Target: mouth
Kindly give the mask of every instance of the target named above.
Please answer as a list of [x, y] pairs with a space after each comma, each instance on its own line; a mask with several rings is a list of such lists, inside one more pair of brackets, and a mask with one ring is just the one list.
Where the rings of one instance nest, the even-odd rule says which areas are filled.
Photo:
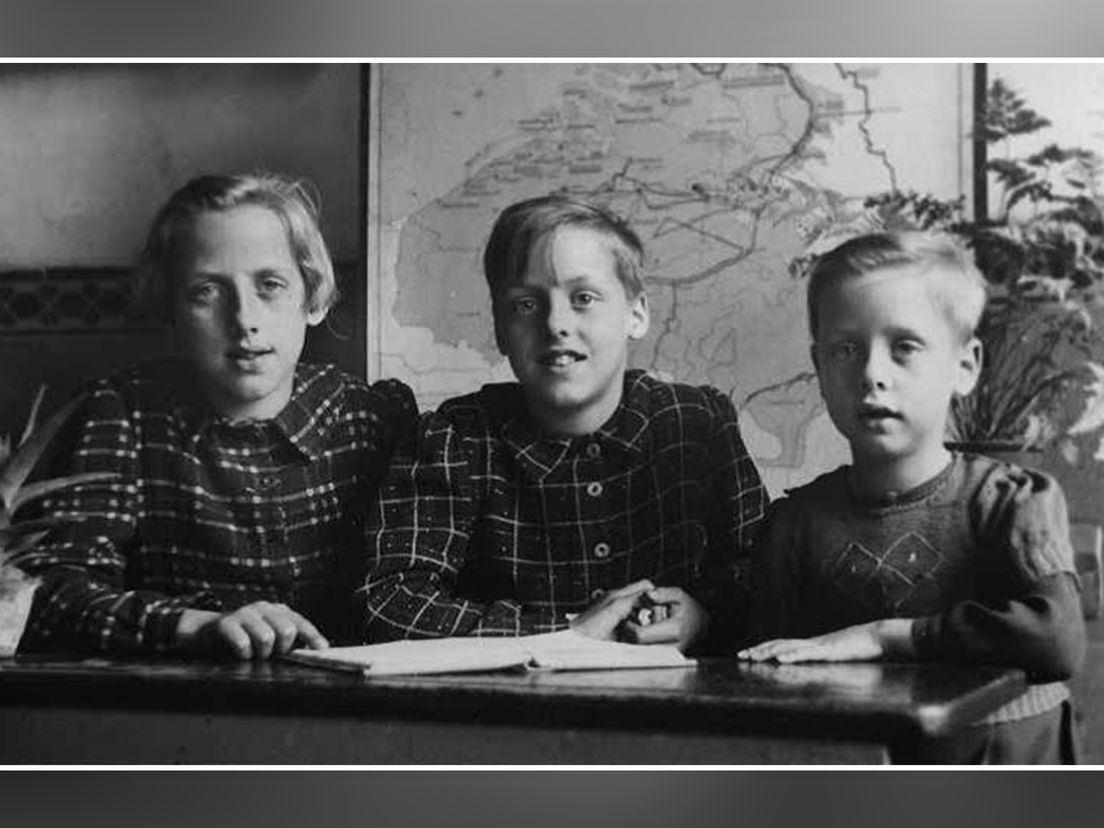
[[872, 425], [897, 420], [902, 420], [903, 417], [901, 413], [887, 406], [872, 404], [865, 404], [859, 407], [858, 417], [861, 422]]
[[227, 357], [232, 361], [246, 364], [255, 362], [261, 358], [274, 353], [274, 349], [270, 348], [247, 348], [237, 347], [227, 351]]
[[537, 360], [540, 365], [548, 368], [561, 369], [567, 368], [574, 364], [586, 360], [585, 356], [577, 352], [568, 350], [558, 350], [544, 353]]

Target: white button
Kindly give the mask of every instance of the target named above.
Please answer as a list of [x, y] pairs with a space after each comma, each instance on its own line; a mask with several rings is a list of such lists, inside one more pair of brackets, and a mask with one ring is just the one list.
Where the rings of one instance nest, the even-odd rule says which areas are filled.
[[599, 482], [592, 482], [587, 485], [586, 490], [587, 494], [593, 497], [599, 496], [603, 490], [603, 485]]
[[601, 446], [597, 443], [589, 443], [586, 448], [586, 453], [589, 458], [598, 458], [601, 453]]
[[596, 558], [602, 559], [608, 557], [610, 553], [610, 545], [604, 542], [600, 542], [594, 546], [593, 553]]

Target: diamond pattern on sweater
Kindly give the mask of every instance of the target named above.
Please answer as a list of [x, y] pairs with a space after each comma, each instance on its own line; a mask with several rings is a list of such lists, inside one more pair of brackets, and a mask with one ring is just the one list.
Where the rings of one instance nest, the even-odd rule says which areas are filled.
[[853, 540], [840, 553], [830, 566], [829, 573], [837, 587], [849, 597], [871, 610], [899, 612], [918, 590], [923, 590], [934, 577], [944, 561], [944, 556], [918, 533], [909, 532], [896, 540], [882, 552], [874, 552]]

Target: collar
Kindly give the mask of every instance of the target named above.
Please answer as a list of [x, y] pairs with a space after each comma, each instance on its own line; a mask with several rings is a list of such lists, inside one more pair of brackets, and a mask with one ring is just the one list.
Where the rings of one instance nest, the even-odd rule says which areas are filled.
[[855, 491], [852, 483], [850, 466], [843, 467], [845, 489], [850, 499], [860, 507], [873, 511], [887, 511], [910, 507], [930, 498], [943, 488], [948, 481], [959, 469], [962, 463], [960, 454], [953, 451], [951, 458], [945, 466], [932, 477], [912, 488], [898, 492], [892, 492], [871, 496], [863, 496]]
[[597, 442], [606, 449], [629, 454], [644, 454], [649, 450], [648, 429], [652, 416], [651, 391], [655, 381], [640, 370], [625, 371], [622, 399], [612, 416], [594, 433], [572, 437], [556, 437], [544, 433], [530, 415], [520, 386], [516, 383], [488, 387], [490, 401], [489, 412], [501, 417], [500, 436], [527, 476], [539, 482], [567, 458], [580, 451], [588, 444]]
[[[296, 367], [292, 394], [288, 403], [276, 417], [259, 425], [268, 425], [284, 436], [293, 447], [310, 460], [317, 460], [325, 450], [330, 430], [339, 415], [337, 397], [343, 385], [340, 373], [334, 366], [299, 363]], [[169, 404], [183, 424], [194, 446], [210, 428], [228, 424], [226, 420], [215, 413], [202, 395], [194, 368], [188, 362], [176, 361], [155, 374], [161, 381], [157, 383], [160, 393], [167, 394]]]
[[344, 385], [339, 371], [333, 366], [301, 363], [297, 366], [292, 395], [290, 401], [272, 422], [277, 426], [298, 450], [312, 460], [317, 461], [326, 449], [331, 429], [340, 415], [338, 397]]

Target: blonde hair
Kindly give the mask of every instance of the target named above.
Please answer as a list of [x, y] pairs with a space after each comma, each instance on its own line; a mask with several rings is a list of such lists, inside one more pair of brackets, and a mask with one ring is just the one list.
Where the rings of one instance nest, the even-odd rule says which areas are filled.
[[852, 238], [817, 258], [810, 271], [807, 293], [807, 308], [811, 337], [816, 340], [819, 328], [818, 311], [823, 292], [847, 279], [882, 269], [911, 266], [931, 283], [933, 299], [946, 315], [952, 326], [965, 342], [974, 336], [987, 300], [986, 281], [976, 265], [971, 251], [953, 237], [944, 233], [908, 231], [874, 233]]
[[335, 304], [339, 296], [332, 262], [319, 228], [319, 210], [316, 198], [312, 197], [305, 182], [273, 173], [257, 172], [243, 175], [205, 175], [192, 179], [173, 194], [159, 211], [152, 223], [136, 269], [136, 295], [138, 307], [167, 321], [172, 319], [172, 284], [181, 261], [181, 246], [198, 216], [203, 213], [225, 211], [241, 206], [254, 205], [266, 208], [279, 218], [286, 230], [289, 246], [303, 279], [306, 297], [305, 308], [308, 312], [327, 311]]
[[539, 242], [561, 227], [580, 227], [594, 230], [609, 240], [618, 278], [629, 297], [634, 298], [643, 292], [641, 273], [643, 246], [639, 237], [624, 220], [602, 207], [563, 195], [554, 194], [514, 203], [503, 210], [494, 224], [484, 250], [483, 261], [484, 273], [493, 299], [523, 276], [533, 250]]

